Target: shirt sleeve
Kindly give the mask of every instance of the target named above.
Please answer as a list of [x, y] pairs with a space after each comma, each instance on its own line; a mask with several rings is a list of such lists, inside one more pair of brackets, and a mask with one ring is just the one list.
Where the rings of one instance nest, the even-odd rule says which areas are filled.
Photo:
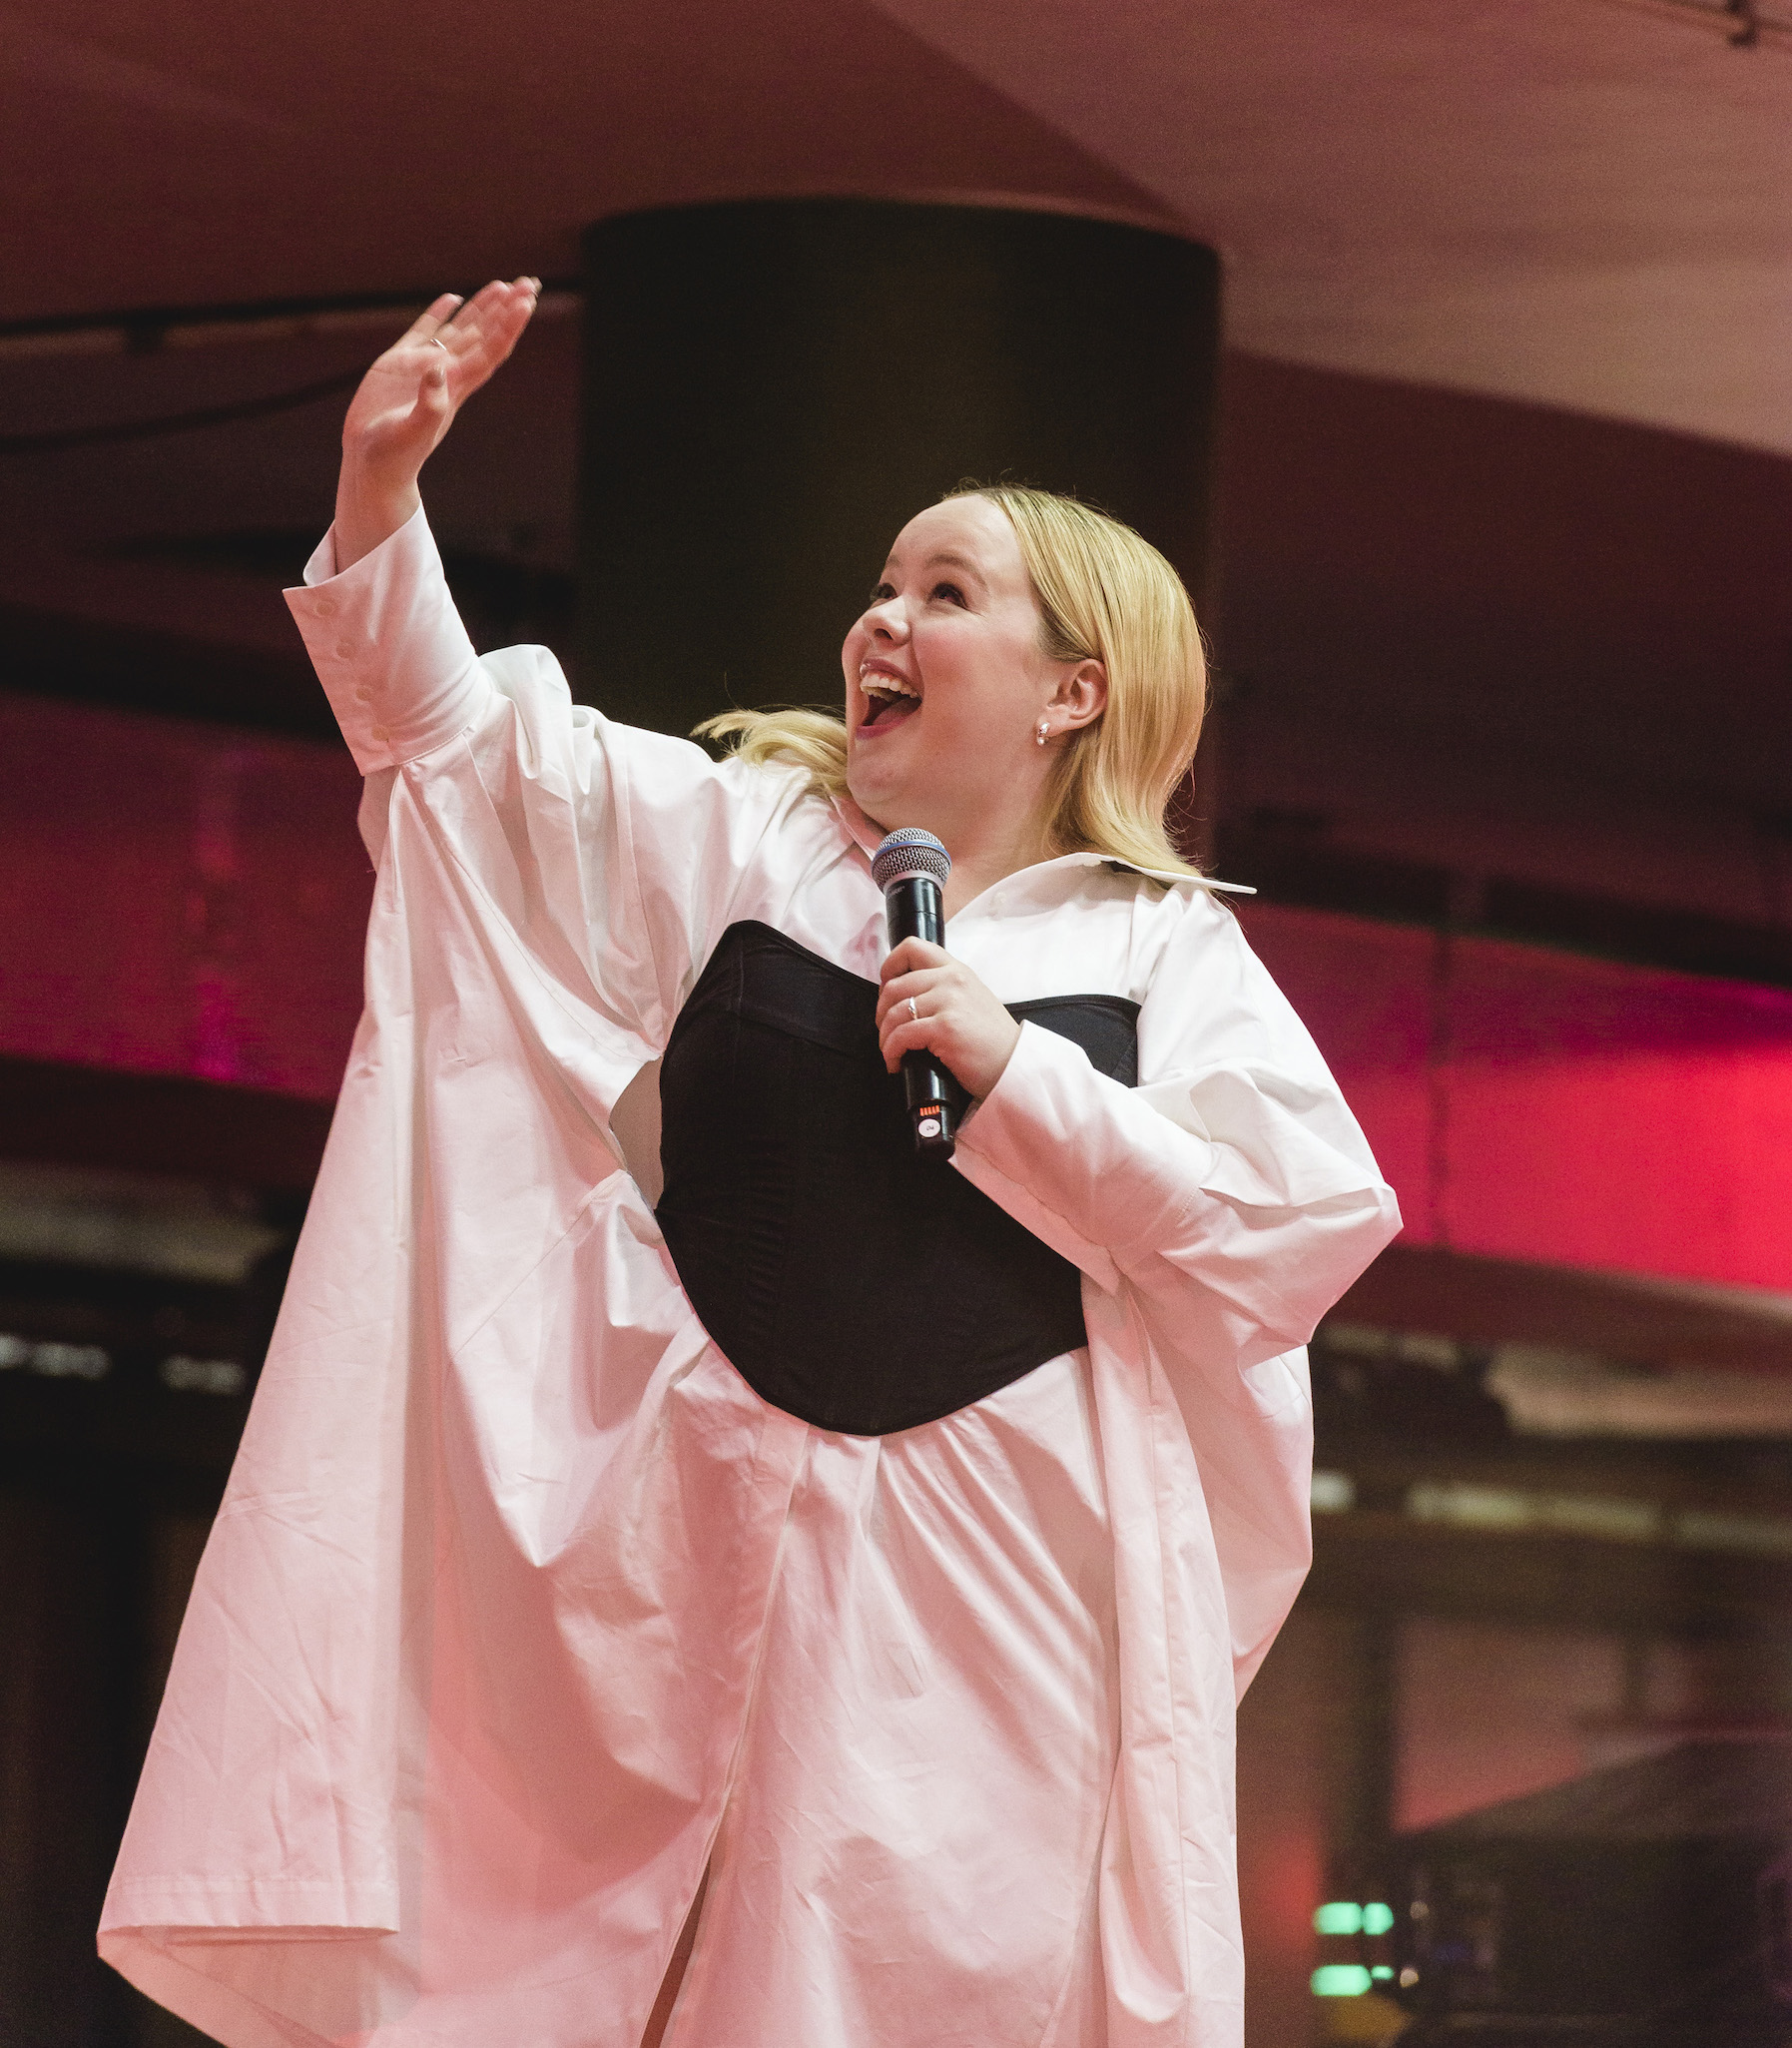
[[637, 1061], [660, 1052], [684, 997], [726, 922], [742, 878], [806, 785], [800, 773], [712, 759], [694, 743], [617, 724], [574, 700], [552, 651], [528, 645], [477, 655], [456, 610], [422, 509], [350, 568], [336, 573], [332, 530], [287, 598], [354, 758], [367, 780], [361, 830], [376, 861], [386, 866], [390, 831], [403, 818], [409, 859], [431, 858], [453, 885], [487, 952], [593, 1028], [618, 1029], [637, 1045]]
[[1197, 894], [1190, 900], [1138, 1020], [1141, 1086], [1129, 1089], [1095, 1070], [1078, 1045], [1028, 1023], [998, 1083], [963, 1126], [957, 1158], [967, 1176], [1109, 1292], [1127, 1287], [1176, 1349], [1245, 1370], [1304, 1346], [1321, 1316], [1399, 1228], [1398, 1206], [1312, 1040], [1248, 947], [1233, 917]]
[[436, 545], [421, 506], [404, 525], [344, 571], [336, 572], [333, 526], [305, 565], [302, 585], [286, 592], [290, 608], [357, 766], [363, 775], [398, 766], [432, 750], [472, 723], [492, 692], [447, 587]]

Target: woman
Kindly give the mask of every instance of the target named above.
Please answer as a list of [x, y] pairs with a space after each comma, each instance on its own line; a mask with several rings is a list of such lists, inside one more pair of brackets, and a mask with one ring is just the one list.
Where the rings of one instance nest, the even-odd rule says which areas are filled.
[[[576, 708], [544, 649], [475, 658], [446, 595], [415, 491], [420, 463], [523, 330], [537, 290], [529, 279], [436, 304], [372, 369], [349, 409], [335, 524], [291, 600], [367, 784], [362, 829], [378, 864], [363, 1019], [276, 1342], [194, 1598], [102, 1929], [102, 1950], [140, 1985], [226, 2042], [631, 2048], [663, 2027], [668, 2048], [1238, 2047], [1243, 1995], [1231, 1821], [1232, 1710], [1304, 1575], [1310, 1420], [1301, 1347], [1319, 1316], [1397, 1228], [1395, 1204], [1309, 1039], [1161, 823], [1200, 722], [1200, 642], [1174, 575], [1134, 534], [1063, 500], [1006, 490], [951, 497], [908, 522], [844, 650], [847, 719], [733, 717], [743, 745], [728, 761]], [[886, 946], [871, 851], [897, 826], [925, 827], [950, 849], [948, 947]], [[923, 1045], [972, 1098], [951, 1166], [918, 1163], [886, 1123], [883, 1071]], [[656, 1217], [653, 1100], [664, 1093], [666, 1186]]]

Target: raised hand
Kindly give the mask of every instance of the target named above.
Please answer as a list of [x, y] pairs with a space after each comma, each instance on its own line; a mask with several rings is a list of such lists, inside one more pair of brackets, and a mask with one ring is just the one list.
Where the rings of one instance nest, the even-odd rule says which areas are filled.
[[350, 402], [342, 433], [343, 456], [336, 503], [335, 544], [337, 570], [345, 569], [402, 525], [417, 508], [417, 473], [447, 431], [459, 407], [506, 359], [532, 315], [540, 290], [539, 280], [527, 276], [508, 283], [493, 281], [466, 303], [444, 294], [370, 366]]

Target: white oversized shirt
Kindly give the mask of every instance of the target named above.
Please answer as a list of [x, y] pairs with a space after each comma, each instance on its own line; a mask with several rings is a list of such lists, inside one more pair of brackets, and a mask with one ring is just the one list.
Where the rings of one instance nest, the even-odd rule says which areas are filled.
[[1399, 1227], [1394, 1200], [1312, 1042], [1211, 891], [1074, 854], [1009, 876], [950, 919], [945, 944], [1004, 1001], [1092, 993], [1138, 1002], [1139, 1086], [1109, 1080], [1069, 1041], [1031, 1024], [962, 1131], [954, 1167], [1080, 1269], [1088, 1343], [940, 1421], [879, 1439], [819, 1431], [758, 1397], [706, 1336], [681, 1288], [653, 1217], [655, 1068], [683, 1001], [727, 927], [754, 918], [870, 980], [886, 947], [865, 819], [810, 794], [801, 773], [724, 761], [577, 706], [545, 649], [474, 657], [421, 515], [339, 576], [327, 538], [290, 601], [366, 783], [361, 829], [378, 867], [361, 1023], [277, 1334], [194, 1595], [102, 1924], [102, 1952], [136, 1983], [234, 2048], [636, 2048], [678, 1931], [708, 1868], [696, 1949], [666, 2039], [679, 2048], [1240, 2048], [1243, 1987], [1233, 1845], [1233, 1706], [1285, 1616], [1309, 1561], [1310, 1408], [1302, 1348], [1318, 1318]]

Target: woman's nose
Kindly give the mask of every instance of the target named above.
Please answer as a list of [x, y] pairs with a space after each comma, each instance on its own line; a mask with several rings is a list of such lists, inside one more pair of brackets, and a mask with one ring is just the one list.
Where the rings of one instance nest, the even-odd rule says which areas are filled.
[[907, 623], [899, 602], [895, 596], [873, 603], [863, 616], [866, 627], [875, 637], [898, 644], [907, 637]]

